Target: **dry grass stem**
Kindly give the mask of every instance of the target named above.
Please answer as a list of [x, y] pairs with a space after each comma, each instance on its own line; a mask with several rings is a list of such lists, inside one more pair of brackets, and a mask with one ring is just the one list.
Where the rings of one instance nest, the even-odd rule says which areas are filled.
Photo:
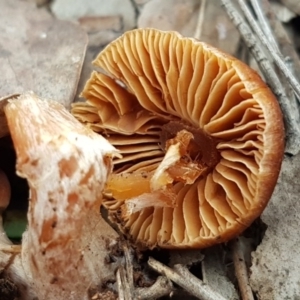
[[261, 1], [254, 0], [250, 0], [253, 8], [257, 17], [260, 27], [263, 31], [265, 36], [274, 49], [276, 49], [276, 50], [279, 54], [280, 52], [276, 39], [277, 38], [275, 38], [269, 22], [264, 12]]
[[235, 270], [235, 274], [237, 279], [241, 296], [243, 300], [254, 300], [254, 296], [253, 295], [252, 290], [249, 284], [249, 278], [244, 256], [242, 249], [241, 250], [239, 239], [237, 239], [233, 241], [233, 261]]
[[200, 0], [201, 2], [199, 10], [199, 14], [197, 22], [196, 30], [195, 31], [194, 38], [199, 40], [201, 39], [203, 24], [204, 20], [204, 16], [206, 5], [206, 0]]
[[129, 249], [127, 245], [124, 245], [123, 248], [125, 258], [126, 276], [127, 281], [129, 290], [131, 295], [133, 295], [134, 291], [134, 285], [133, 278], [134, 276], [133, 271], [132, 258]]
[[128, 280], [126, 274], [126, 272], [122, 266], [117, 270], [117, 271], [116, 275], [118, 291], [119, 300], [133, 300], [129, 285]]

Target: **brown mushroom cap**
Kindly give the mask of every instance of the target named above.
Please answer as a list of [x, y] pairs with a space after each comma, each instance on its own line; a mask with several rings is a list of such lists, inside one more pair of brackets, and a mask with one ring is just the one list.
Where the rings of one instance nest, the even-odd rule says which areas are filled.
[[275, 97], [256, 72], [240, 61], [204, 43], [189, 38], [185, 38], [174, 32], [164, 32], [153, 29], [139, 29], [128, 32], [107, 46], [98, 56], [93, 63], [104, 72], [93, 72], [82, 93], [88, 102], [75, 104], [73, 114], [82, 122], [104, 135], [121, 152], [123, 158], [114, 160], [114, 173], [107, 185], [107, 192], [112, 197], [107, 197], [106, 205], [112, 213], [121, 208], [120, 225], [134, 240], [152, 247], [157, 245], [165, 248], [204, 247], [226, 241], [239, 234], [259, 216], [271, 197], [280, 169], [284, 147], [284, 129], [281, 112]]

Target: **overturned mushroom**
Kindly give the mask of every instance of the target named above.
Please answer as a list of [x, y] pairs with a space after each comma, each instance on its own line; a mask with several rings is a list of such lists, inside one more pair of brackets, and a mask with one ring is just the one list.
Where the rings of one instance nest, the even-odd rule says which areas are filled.
[[30, 199], [28, 215], [28, 230], [23, 234], [21, 255], [11, 258], [5, 269], [6, 274], [13, 280], [22, 291], [22, 299], [88, 299], [88, 291], [91, 285], [100, 285], [109, 279], [114, 278], [114, 266], [106, 263], [107, 246], [116, 242], [117, 235], [101, 218], [99, 209], [102, 199], [102, 190], [112, 167], [112, 157], [118, 154], [115, 148], [108, 143], [104, 138], [83, 126], [58, 102], [41, 100], [32, 93], [27, 93], [7, 104], [4, 108], [9, 129], [17, 155], [17, 169], [18, 175], [27, 179], [30, 189]]
[[75, 104], [72, 112], [79, 120], [106, 137], [121, 153], [123, 157], [114, 160], [114, 172], [107, 184], [105, 204], [112, 214], [116, 213], [120, 226], [135, 240], [152, 247], [157, 245], [165, 248], [204, 247], [226, 241], [239, 234], [259, 216], [271, 197], [279, 173], [284, 147], [284, 130], [281, 111], [273, 94], [256, 72], [240, 61], [206, 44], [189, 38], [185, 38], [174, 32], [164, 32], [152, 29], [139, 29], [127, 33], [106, 47], [93, 63], [104, 72], [93, 72], [82, 94], [88, 102]]

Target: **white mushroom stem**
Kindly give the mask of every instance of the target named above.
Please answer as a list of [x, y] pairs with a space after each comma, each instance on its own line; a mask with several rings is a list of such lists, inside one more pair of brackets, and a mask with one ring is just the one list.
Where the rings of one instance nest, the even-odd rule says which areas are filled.
[[42, 101], [35, 95], [31, 93], [26, 93], [8, 104], [5, 108], [7, 120], [17, 156], [17, 169], [18, 175], [27, 179], [30, 189], [30, 198], [28, 216], [28, 229], [23, 235], [21, 260], [28, 280], [23, 278], [39, 299], [88, 299], [88, 290], [92, 283], [96, 285], [113, 276], [114, 271], [111, 266], [105, 263], [105, 257], [108, 253], [107, 244], [115, 241], [117, 236], [102, 219], [99, 212], [103, 188], [111, 169], [111, 157], [119, 154], [104, 138], [81, 125], [77, 120], [58, 103], [49, 101]]

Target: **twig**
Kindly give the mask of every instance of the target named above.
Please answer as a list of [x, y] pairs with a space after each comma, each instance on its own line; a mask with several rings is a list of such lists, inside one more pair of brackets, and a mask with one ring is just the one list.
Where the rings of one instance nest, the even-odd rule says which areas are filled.
[[284, 60], [288, 68], [295, 74], [296, 78], [300, 79], [300, 60], [296, 51], [287, 33], [282, 24], [278, 19], [273, 10], [270, 4], [269, 0], [262, 0], [258, 1], [256, 0], [259, 4], [260, 9], [264, 11], [267, 16], [271, 27], [275, 33], [278, 46], [281, 52], [284, 57]]
[[241, 34], [247, 46], [250, 50], [258, 63], [268, 83], [277, 97], [284, 115], [287, 139], [286, 152], [296, 155], [300, 150], [300, 127], [299, 129], [300, 120], [299, 111], [295, 99], [288, 99], [288, 98], [271, 64], [265, 54], [260, 42], [256, 38], [250, 28], [245, 22], [240, 14], [230, 0], [221, 0], [222, 3], [228, 15]]
[[123, 286], [123, 283], [121, 277], [121, 267], [117, 270], [116, 275], [116, 280], [117, 284], [118, 296], [119, 300], [124, 300], [125, 298]]
[[125, 268], [124, 266], [120, 266], [118, 270], [116, 275], [118, 291], [120, 300], [132, 300], [133, 298], [134, 292], [133, 271], [132, 261], [129, 250], [127, 245], [123, 245], [123, 249], [125, 258]]
[[279, 53], [280, 53], [280, 51], [277, 43], [276, 38], [275, 38], [269, 23], [265, 16], [263, 12], [262, 5], [261, 1], [254, 0], [250, 0], [255, 12], [257, 17], [265, 36], [274, 49]]
[[128, 281], [126, 274], [126, 272], [122, 266], [117, 270], [116, 278], [117, 280], [118, 293], [119, 295], [119, 300], [133, 300], [132, 295]]
[[233, 241], [233, 259], [236, 277], [237, 278], [240, 291], [243, 300], [254, 300], [254, 296], [253, 295], [252, 290], [249, 284], [248, 275], [247, 269], [243, 252], [241, 249], [239, 239], [237, 239]]
[[199, 298], [203, 300], [227, 300], [214, 291], [207, 285], [190, 273], [186, 267], [179, 264], [174, 266], [174, 270], [166, 266], [150, 257], [148, 261], [149, 266], [159, 273], [164, 275], [171, 280], [183, 288], [187, 291], [194, 296]]
[[272, 47], [272, 43], [271, 45], [261, 29], [256, 22], [244, 0], [240, 0], [238, 1], [243, 12], [247, 19], [248, 19], [249, 23], [257, 35], [260, 40], [268, 50], [274, 61], [280, 69], [281, 71], [285, 76], [293, 88], [298, 98], [299, 100], [300, 98], [300, 85], [299, 83], [292, 73], [285, 64], [284, 60], [276, 44], [276, 48]]
[[172, 282], [165, 277], [161, 276], [159, 276], [155, 283], [151, 286], [147, 288], [137, 288], [135, 291], [135, 298], [139, 300], [146, 300], [157, 299], [164, 296], [168, 295], [173, 291], [173, 287]]
[[201, 3], [199, 10], [199, 14], [197, 23], [196, 30], [194, 36], [194, 38], [199, 40], [201, 39], [203, 24], [204, 19], [204, 15], [206, 4], [206, 0], [202, 0]]
[[127, 281], [131, 295], [135, 294], [134, 293], [134, 289], [133, 274], [133, 270], [132, 261], [129, 250], [127, 245], [124, 245], [123, 247], [125, 259], [126, 275]]

